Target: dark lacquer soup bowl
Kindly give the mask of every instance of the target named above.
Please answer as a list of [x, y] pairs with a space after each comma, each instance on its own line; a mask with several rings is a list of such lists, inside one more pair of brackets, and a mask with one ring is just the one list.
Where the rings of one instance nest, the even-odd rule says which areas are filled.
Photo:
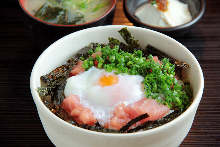
[[24, 12], [24, 17], [25, 23], [32, 33], [34, 38], [35, 46], [42, 49], [46, 47], [58, 39], [68, 34], [79, 30], [84, 29], [91, 27], [99, 26], [104, 25], [108, 25], [112, 24], [113, 19], [116, 5], [116, 0], [109, 0], [108, 7], [102, 14], [102, 15], [89, 21], [84, 22], [77, 24], [57, 24], [45, 21], [37, 17], [32, 13], [30, 11], [27, 7], [28, 6], [27, 4], [29, 0], [19, 0], [20, 7], [21, 7]]

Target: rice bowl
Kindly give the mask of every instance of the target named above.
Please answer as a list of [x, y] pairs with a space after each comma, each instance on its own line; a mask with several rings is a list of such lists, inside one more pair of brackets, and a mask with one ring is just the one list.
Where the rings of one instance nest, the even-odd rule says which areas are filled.
[[[86, 130], [69, 124], [57, 117], [47, 109], [41, 100], [36, 90], [40, 85], [40, 77], [63, 63], [71, 56], [84, 46], [92, 42], [106, 43], [109, 36], [112, 36], [121, 40], [119, 35], [116, 32], [125, 26], [106, 26], [102, 27], [91, 28], [71, 34], [59, 40], [52, 45], [40, 56], [33, 69], [31, 79], [31, 89], [34, 100], [38, 110], [38, 112], [47, 135], [56, 146], [71, 146], [75, 145], [84, 147], [89, 146], [102, 146], [107, 143], [107, 146], [145, 146], [178, 146], [187, 134], [192, 124], [194, 116], [202, 95], [203, 89], [204, 81], [201, 69], [195, 58], [184, 46], [172, 39], [162, 34], [145, 29], [134, 27], [127, 27], [129, 29], [136, 39], [140, 40], [141, 46], [145, 46], [150, 43], [170, 56], [182, 61], [189, 63], [192, 67], [188, 73], [190, 82], [192, 83], [194, 99], [190, 107], [181, 115], [172, 121], [157, 128], [141, 132], [138, 132], [130, 134], [108, 134]], [[178, 50], [178, 52], [174, 52], [173, 49]], [[56, 57], [56, 61], [52, 58], [50, 57]], [[160, 141], [156, 140], [160, 137]], [[146, 39], [142, 36], [147, 36]], [[86, 139], [88, 141], [82, 141]]]

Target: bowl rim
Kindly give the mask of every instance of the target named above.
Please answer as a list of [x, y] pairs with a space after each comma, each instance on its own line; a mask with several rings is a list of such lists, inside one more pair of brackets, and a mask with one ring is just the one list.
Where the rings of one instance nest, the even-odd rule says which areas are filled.
[[[134, 21], [143, 26], [145, 26], [151, 29], [155, 29], [161, 31], [167, 32], [172, 31], [181, 30], [191, 26], [195, 24], [201, 19], [205, 12], [206, 6], [206, 0], [199, 0], [201, 5], [199, 12], [196, 16], [196, 17], [191, 20], [190, 22], [184, 23], [184, 24], [172, 27], [162, 27], [150, 25], [141, 21], [135, 17], [135, 16], [131, 14], [129, 10], [128, 11], [127, 2], [129, 0], [123, 0], [123, 5], [125, 13], [126, 14], [128, 15], [128, 19], [130, 20], [131, 18], [133, 22]], [[129, 18], [130, 16], [130, 19]]]
[[[175, 124], [183, 120], [187, 116], [195, 110], [198, 106], [202, 97], [204, 86], [204, 78], [203, 73], [201, 67], [199, 63], [193, 54], [184, 46], [180, 43], [174, 39], [166, 35], [156, 31], [144, 28], [132, 26], [118, 25], [108, 25], [106, 26], [102, 26], [94, 27], [75, 32], [63, 37], [52, 44], [41, 54], [35, 63], [31, 73], [30, 82], [30, 87], [33, 99], [38, 109], [42, 110], [51, 120], [55, 121], [61, 125], [66, 127], [70, 129], [75, 129], [80, 132], [89, 134], [94, 135], [110, 137], [129, 137], [147, 135], [153, 134], [157, 132], [160, 132], [167, 129], [171, 127]], [[52, 52], [52, 50], [55, 50], [55, 46], [59, 44], [60, 44], [61, 41], [70, 39], [78, 35], [82, 32], [98, 31], [104, 29], [120, 29], [124, 27], [136, 29], [143, 31], [147, 31], [153, 33], [153, 34], [161, 36], [174, 42], [184, 50], [190, 56], [197, 67], [198, 69], [198, 76], [200, 77], [199, 81], [200, 85], [199, 86], [198, 91], [195, 95], [192, 103], [182, 114], [173, 120], [167, 123], [155, 128], [143, 131], [131, 133], [110, 133], [98, 132], [85, 129], [71, 124], [63, 120], [54, 114], [45, 106], [36, 90], [37, 86], [35, 80], [37, 77], [36, 69], [40, 64], [41, 58], [44, 58], [45, 54]]]
[[97, 22], [104, 18], [111, 12], [115, 9], [117, 1], [118, 0], [109, 0], [112, 2], [111, 7], [110, 6], [103, 15], [91, 21], [79, 24], [67, 25], [57, 24], [48, 22], [38, 18], [33, 15], [24, 7], [24, 2], [27, 0], [18, 0], [20, 6], [27, 16], [34, 20], [35, 20], [40, 23], [48, 26], [57, 27], [66, 27], [64, 28], [78, 27], [92, 24]]

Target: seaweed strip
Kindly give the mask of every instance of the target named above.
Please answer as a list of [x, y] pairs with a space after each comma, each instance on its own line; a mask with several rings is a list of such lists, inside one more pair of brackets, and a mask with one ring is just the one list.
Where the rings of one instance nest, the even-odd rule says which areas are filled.
[[122, 37], [126, 42], [128, 45], [129, 49], [140, 49], [141, 48], [138, 42], [139, 41], [134, 39], [134, 38], [128, 30], [126, 26], [125, 28], [122, 28], [119, 32]]
[[127, 133], [131, 133], [139, 131], [143, 129], [143, 130], [147, 130], [158, 127], [171, 121], [177, 117], [181, 114], [181, 111], [174, 111], [174, 112], [170, 114], [159, 120], [153, 121], [148, 121], [138, 126], [127, 131]]
[[111, 37], [108, 38], [109, 42], [109, 44], [112, 48], [113, 47], [117, 45], [120, 46], [121, 43], [118, 39]]
[[93, 49], [97, 47], [99, 45], [96, 43], [91, 43], [89, 46], [85, 47], [78, 52], [71, 58], [67, 61], [67, 64], [60, 66], [55, 69], [48, 74], [41, 76], [41, 81], [44, 83], [42, 84], [48, 86], [46, 87], [51, 87], [55, 88], [65, 82], [69, 75], [70, 70], [71, 72], [72, 67], [76, 65], [79, 60], [79, 58], [83, 56], [84, 58], [88, 57], [88, 53], [87, 53], [89, 49]]
[[52, 98], [53, 103], [59, 105], [61, 104], [65, 97], [64, 93], [64, 89], [66, 84], [66, 80], [65, 82], [58, 86], [54, 89], [54, 94]]
[[67, 78], [69, 67], [68, 65], [63, 65], [59, 67], [58, 67], [54, 70], [49, 73], [49, 74], [42, 76], [41, 77], [41, 81], [45, 83], [42, 84], [46, 84], [46, 86], [55, 88], [57, 86], [64, 82]]
[[88, 57], [88, 50], [91, 49], [95, 49], [98, 45], [98, 43], [91, 43], [91, 44], [85, 47], [78, 52], [73, 57], [68, 60], [66, 64], [58, 67], [52, 71], [48, 74], [41, 76], [41, 86], [42, 87], [38, 88], [38, 92], [43, 101], [47, 101], [57, 105], [62, 103], [63, 99], [65, 98], [64, 93], [64, 89], [66, 84], [66, 80], [69, 76], [69, 74], [72, 68], [76, 65], [79, 60], [80, 57], [82, 56], [86, 58]]
[[110, 129], [105, 128], [102, 126], [97, 122], [94, 126], [86, 125], [78, 125], [78, 127], [79, 127], [90, 130], [95, 131], [107, 133], [120, 133], [116, 130]]
[[148, 126], [153, 124], [153, 121], [148, 121], [140, 125], [135, 128], [128, 130], [127, 133], [131, 133], [136, 132], [147, 127]]
[[43, 100], [47, 100], [49, 102], [53, 102], [53, 104], [61, 104], [64, 98], [64, 90], [66, 83], [66, 79], [68, 78], [69, 72], [70, 67], [67, 65], [62, 65], [54, 70], [48, 74], [40, 77], [41, 81], [41, 82], [45, 87], [41, 86], [43, 87], [38, 88], [38, 92], [41, 97]]
[[50, 87], [39, 87], [37, 90], [37, 91], [41, 97], [48, 96], [52, 94], [52, 90], [54, 90]]
[[[109, 37], [109, 44], [111, 48], [114, 48], [115, 46], [119, 46], [120, 49], [124, 51], [131, 52], [131, 50], [128, 45], [124, 44], [126, 43], [121, 42], [117, 39], [112, 37]], [[133, 53], [133, 50], [132, 51]]]
[[130, 121], [124, 126], [120, 129], [120, 132], [124, 132], [128, 130], [131, 126], [140, 121], [150, 116], [146, 113], [144, 114], [143, 114], [135, 118]]

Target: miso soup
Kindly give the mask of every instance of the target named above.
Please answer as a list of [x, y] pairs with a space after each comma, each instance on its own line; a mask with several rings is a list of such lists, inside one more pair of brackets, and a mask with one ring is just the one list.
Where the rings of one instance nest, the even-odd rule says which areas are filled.
[[51, 23], [67, 25], [78, 24], [89, 22], [98, 18], [105, 14], [111, 6], [111, 1], [109, 0], [27, 0], [25, 4], [26, 9], [33, 15], [47, 22]]

